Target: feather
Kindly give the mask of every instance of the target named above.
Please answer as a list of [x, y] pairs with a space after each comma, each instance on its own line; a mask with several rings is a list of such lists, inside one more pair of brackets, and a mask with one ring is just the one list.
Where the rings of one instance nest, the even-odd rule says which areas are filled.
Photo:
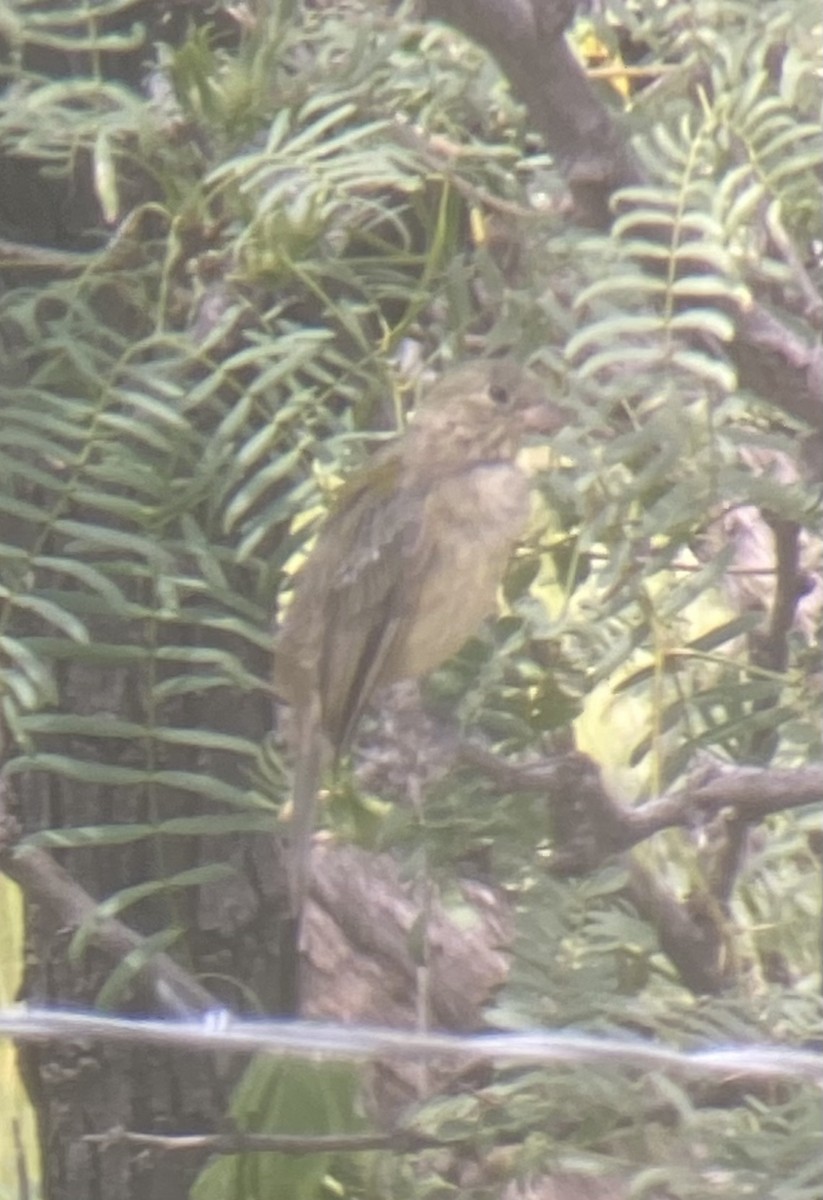
[[290, 883], [292, 909], [298, 923], [309, 884], [309, 855], [318, 790], [325, 772], [348, 746], [374, 690], [391, 681], [426, 674], [458, 650], [492, 609], [508, 557], [528, 518], [528, 486], [514, 459], [527, 428], [549, 433], [563, 422], [560, 411], [547, 403], [539, 382], [508, 359], [473, 363], [445, 375], [426, 395], [409, 428], [344, 485], [298, 578], [276, 652], [276, 687], [295, 708], [295, 752]]

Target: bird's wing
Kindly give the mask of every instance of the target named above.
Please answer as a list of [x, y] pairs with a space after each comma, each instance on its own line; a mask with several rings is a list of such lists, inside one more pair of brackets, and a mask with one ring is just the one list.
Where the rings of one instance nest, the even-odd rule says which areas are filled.
[[396, 642], [405, 636], [405, 626], [413, 613], [420, 584], [425, 572], [425, 539], [421, 538], [425, 512], [424, 493], [408, 487], [396, 489], [392, 477], [397, 465], [388, 462], [386, 487], [373, 472], [361, 488], [353, 488], [330, 518], [322, 536], [355, 548], [327, 581], [318, 670], [319, 693], [322, 698], [324, 728], [338, 752], [345, 748], [374, 689], [389, 678], [386, 673]]
[[375, 687], [387, 680], [384, 672], [398, 638], [404, 637], [424, 572], [423, 530], [424, 497], [411, 488], [395, 488], [397, 464], [389, 461], [370, 469], [365, 481], [345, 486], [298, 578], [295, 594], [281, 634], [277, 666], [283, 691], [295, 708], [295, 770], [292, 798], [289, 868], [291, 912], [299, 927], [310, 880], [310, 852], [318, 789], [332, 756], [344, 750]]
[[[288, 882], [292, 916], [299, 926], [310, 882], [311, 842], [316, 820], [317, 798], [323, 775], [329, 764], [330, 750], [327, 740], [318, 722], [310, 718], [301, 720], [297, 733], [294, 776], [291, 799], [292, 809], [290, 827], [290, 851], [288, 861]], [[299, 928], [296, 937], [299, 943]]]

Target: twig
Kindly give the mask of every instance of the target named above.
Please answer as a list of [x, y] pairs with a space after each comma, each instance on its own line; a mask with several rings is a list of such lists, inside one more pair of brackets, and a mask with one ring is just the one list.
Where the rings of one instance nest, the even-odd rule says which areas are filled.
[[815, 803], [823, 799], [823, 764], [793, 769], [767, 768], [736, 768], [723, 772], [709, 782], [690, 785], [636, 807], [627, 807], [607, 791], [595, 761], [580, 752], [521, 763], [513, 763], [474, 743], [462, 742], [458, 749], [458, 758], [480, 770], [509, 790], [545, 795], [551, 803], [562, 789], [567, 799], [571, 784], [585, 780], [587, 792], [601, 822], [602, 839], [609, 852], [626, 849], [667, 828], [690, 828], [725, 808], [731, 808], [740, 819], [753, 822], [773, 813]]
[[[588, 873], [620, 855], [630, 874], [626, 892], [638, 912], [656, 929], [661, 948], [676, 969], [684, 985], [697, 994], [717, 993], [732, 982], [738, 965], [725, 914], [750, 823], [774, 812], [817, 802], [823, 795], [823, 765], [794, 770], [737, 769], [631, 809], [609, 794], [596, 763], [578, 752], [527, 764], [509, 764], [481, 747], [463, 744], [459, 755], [510, 790], [543, 793], [552, 809], [553, 847], [547, 870], [559, 876]], [[709, 885], [684, 902], [626, 851], [665, 828], [694, 826], [725, 810], [731, 810], [727, 836], [706, 873]]]
[[450, 168], [449, 159], [465, 152], [465, 147], [452, 146], [443, 138], [427, 138], [409, 124], [396, 121], [394, 125], [394, 134], [398, 142], [410, 148], [437, 173], [447, 179], [452, 186], [471, 203], [518, 220], [545, 220], [546, 213], [501, 198], [468, 182]]
[[823, 323], [823, 304], [818, 289], [801, 259], [780, 217], [779, 205], [775, 203], [769, 206], [765, 215], [765, 224], [772, 244], [792, 273], [792, 279], [801, 300], [801, 316], [818, 329]]
[[241, 1132], [217, 1134], [165, 1135], [141, 1133], [114, 1127], [104, 1133], [84, 1135], [83, 1141], [104, 1146], [127, 1144], [169, 1152], [193, 1152], [222, 1155], [268, 1152], [298, 1155], [337, 1152], [349, 1153], [382, 1150], [405, 1153], [431, 1148], [441, 1148], [450, 1144], [440, 1139], [424, 1137], [407, 1131], [400, 1131], [390, 1134], [314, 1135], [282, 1135], [245, 1133]]
[[13, 242], [6, 239], [0, 239], [0, 267], [8, 268], [12, 267], [17, 270], [30, 270], [56, 272], [60, 274], [76, 274], [86, 270], [90, 262], [94, 260], [95, 254], [62, 250]]
[[676, 73], [680, 68], [674, 64], [665, 64], [642, 66], [631, 66], [620, 63], [604, 66], [595, 66], [587, 63], [585, 67], [585, 73], [588, 78], [609, 80], [613, 79], [654, 80]]
[[698, 903], [683, 903], [652, 873], [632, 857], [629, 863], [629, 879], [627, 894], [638, 913], [656, 930], [661, 949], [675, 967], [684, 985], [696, 995], [709, 995], [719, 993], [729, 981], [728, 962], [723, 953], [725, 941], [723, 924]]
[[[613, 221], [612, 196], [622, 187], [647, 185], [649, 180], [620, 127], [566, 41], [565, 30], [573, 18], [575, 7], [569, 0], [421, 0], [424, 16], [444, 21], [485, 47], [498, 63], [515, 93], [526, 105], [533, 128], [540, 133], [564, 175], [573, 199], [575, 220], [582, 226], [608, 229]], [[778, 407], [819, 430], [823, 421], [823, 348], [812, 339], [805, 338], [754, 299], [731, 309], [736, 334], [727, 349], [738, 371], [739, 382]]]
[[768, 630], [765, 638], [761, 641], [753, 658], [757, 665], [776, 671], [785, 671], [788, 661], [788, 638], [794, 624], [797, 605], [808, 590], [808, 580], [801, 567], [800, 544], [800, 527], [797, 522], [780, 518], [768, 513], [763, 513], [764, 518], [772, 531], [775, 551], [776, 586]]
[[[91, 929], [91, 942], [116, 962], [146, 950], [146, 940], [122, 922], [109, 917], [100, 920], [97, 902], [46, 852], [37, 848], [15, 847], [20, 833], [15, 821], [6, 815], [0, 792], [0, 869], [22, 889], [29, 904], [38, 906], [57, 929], [75, 930], [85, 926]], [[170, 1015], [182, 1016], [213, 1011], [221, 1007], [220, 1002], [165, 953], [154, 953], [140, 964], [131, 984], [144, 1003]]]

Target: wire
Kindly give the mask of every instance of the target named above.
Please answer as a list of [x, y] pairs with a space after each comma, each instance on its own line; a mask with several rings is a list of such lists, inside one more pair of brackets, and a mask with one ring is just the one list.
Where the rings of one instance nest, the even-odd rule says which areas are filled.
[[0, 1034], [17, 1040], [58, 1039], [91, 1039], [173, 1045], [207, 1051], [266, 1052], [276, 1056], [322, 1059], [426, 1058], [448, 1056], [479, 1058], [499, 1064], [564, 1065], [603, 1066], [616, 1063], [633, 1069], [703, 1077], [740, 1077], [809, 1080], [823, 1085], [823, 1053], [767, 1044], [734, 1045], [686, 1052], [641, 1039], [604, 1038], [570, 1032], [492, 1033], [466, 1036], [364, 1026], [358, 1027], [300, 1021], [238, 1020], [222, 1009], [209, 1014], [202, 1020], [173, 1021], [130, 1018], [22, 1007], [0, 1010]]

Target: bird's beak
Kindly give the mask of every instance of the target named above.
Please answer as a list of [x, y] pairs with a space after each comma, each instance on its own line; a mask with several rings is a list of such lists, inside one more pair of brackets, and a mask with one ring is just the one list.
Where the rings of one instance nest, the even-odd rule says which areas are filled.
[[524, 409], [522, 413], [523, 428], [526, 432], [547, 435], [553, 434], [570, 422], [570, 412], [545, 398], [543, 398]]

